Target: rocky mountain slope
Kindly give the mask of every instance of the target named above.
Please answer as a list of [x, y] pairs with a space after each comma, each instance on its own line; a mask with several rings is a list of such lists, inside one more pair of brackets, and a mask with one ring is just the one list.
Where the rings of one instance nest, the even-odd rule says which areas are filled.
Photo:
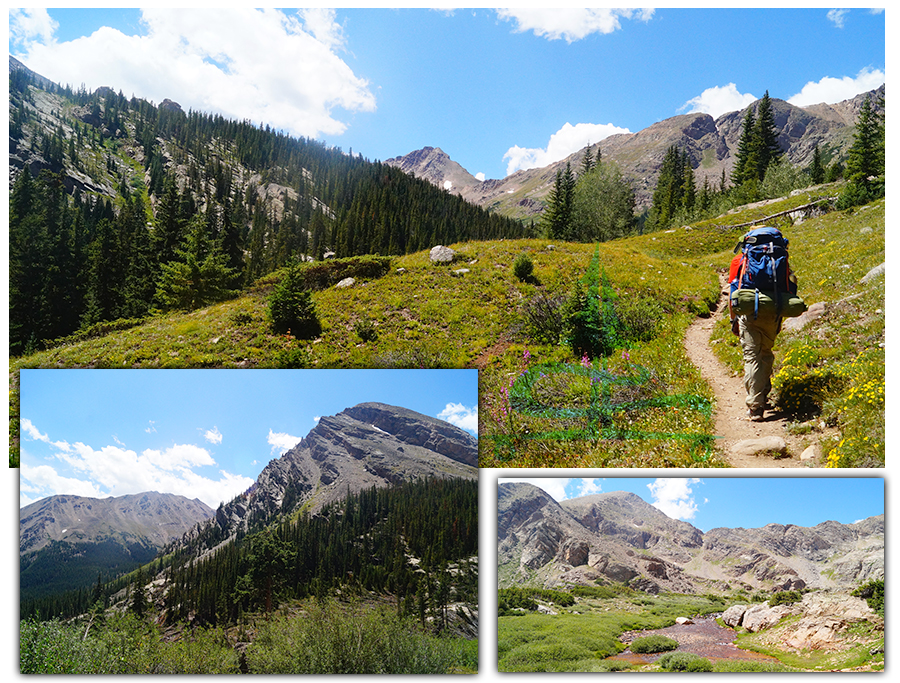
[[41, 500], [20, 509], [20, 586], [22, 601], [85, 586], [97, 580], [98, 574], [108, 577], [130, 569], [153, 558], [165, 545], [178, 539], [197, 524], [211, 518], [215, 512], [199, 500], [191, 500], [178, 495], [148, 492], [126, 496], [101, 499], [70, 495], [56, 495]]
[[476, 479], [478, 475], [477, 439], [455, 425], [403, 408], [375, 402], [356, 405], [334, 416], [322, 417], [316, 427], [293, 448], [266, 466], [251, 489], [217, 509], [215, 522], [225, 536], [267, 523], [277, 514], [289, 515], [300, 510], [313, 514], [323, 506], [363, 489], [378, 487], [429, 477], [455, 477]]
[[502, 587], [526, 583], [548, 587], [623, 582], [646, 592], [673, 591], [690, 593], [741, 588], [769, 590], [852, 586], [884, 576], [884, 515], [847, 525], [831, 521], [811, 527], [771, 524], [759, 529], [713, 529], [704, 533], [687, 523], [671, 519], [634, 494], [622, 492], [603, 493], [557, 503], [540, 489], [525, 483], [502, 483], [498, 489], [499, 582]]
[[179, 495], [149, 492], [137, 494], [99, 499], [70, 495], [54, 495], [20, 509], [20, 533], [19, 542], [20, 554], [37, 552], [53, 541], [62, 541], [72, 543], [93, 543], [114, 539], [126, 545], [137, 544], [161, 547], [173, 539], [182, 536], [186, 530], [199, 522], [212, 517], [214, 511], [198, 499], [191, 500]]
[[[615, 135], [591, 146], [592, 154], [616, 162], [633, 185], [638, 209], [649, 206], [663, 159], [668, 148], [674, 145], [688, 153], [695, 171], [695, 181], [699, 187], [705, 180], [717, 188], [723, 172], [730, 177], [747, 108], [715, 118], [705, 113], [684, 114], [666, 119], [635, 133]], [[384, 162], [442, 187], [446, 187], [471, 202], [514, 217], [525, 217], [539, 214], [543, 208], [543, 201], [553, 184], [557, 170], [570, 163], [575, 170], [580, 167], [586, 148], [546, 167], [515, 172], [505, 178], [478, 181], [439, 148], [427, 147]], [[789, 162], [806, 167], [811, 161], [816, 144], [825, 160], [844, 158], [852, 140], [859, 109], [867, 97], [871, 97], [874, 106], [885, 93], [883, 87], [836, 104], [818, 104], [799, 108], [782, 100], [772, 99], [774, 118], [780, 144]]]

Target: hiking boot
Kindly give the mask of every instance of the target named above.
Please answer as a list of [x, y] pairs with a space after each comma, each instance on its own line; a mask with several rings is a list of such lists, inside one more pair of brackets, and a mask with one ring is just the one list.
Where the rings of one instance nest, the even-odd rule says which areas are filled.
[[764, 408], [760, 407], [761, 408], [750, 408], [748, 411], [748, 418], [750, 421], [757, 422], [763, 421], [764, 415]]

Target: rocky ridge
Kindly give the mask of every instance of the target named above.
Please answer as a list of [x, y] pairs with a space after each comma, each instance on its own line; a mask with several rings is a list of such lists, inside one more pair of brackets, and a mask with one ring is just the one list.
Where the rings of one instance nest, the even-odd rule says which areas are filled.
[[138, 494], [106, 498], [93, 498], [71, 495], [54, 495], [21, 508], [19, 542], [20, 554], [37, 552], [53, 541], [73, 543], [92, 543], [113, 539], [125, 544], [139, 543], [150, 546], [161, 547], [183, 535], [190, 527], [213, 516], [214, 511], [198, 499], [191, 500], [179, 495], [148, 492]]
[[366, 488], [390, 485], [426, 477], [445, 477], [478, 478], [477, 439], [454, 425], [410, 410], [381, 403], [369, 402], [351, 407], [334, 416], [322, 417], [316, 427], [294, 447], [265, 466], [251, 489], [216, 510], [216, 523], [228, 537], [279, 514], [289, 515], [301, 509], [312, 515], [329, 503]]
[[[639, 132], [614, 135], [590, 146], [592, 154], [615, 162], [633, 186], [638, 210], [649, 206], [665, 153], [673, 145], [687, 152], [690, 157], [698, 187], [705, 181], [717, 188], [723, 175], [730, 176], [747, 108], [714, 118], [704, 113], [678, 115], [653, 124]], [[535, 216], [543, 210], [543, 200], [552, 187], [557, 171], [569, 163], [577, 171], [588, 148], [542, 168], [518, 171], [502, 179], [477, 180], [439, 148], [426, 148], [385, 161], [442, 188], [449, 181], [449, 190], [476, 204], [517, 218]], [[820, 104], [798, 107], [780, 99], [772, 98], [773, 112], [779, 143], [792, 164], [803, 166], [810, 164], [817, 144], [825, 158], [843, 156], [852, 143], [856, 120], [862, 103], [869, 97], [875, 107], [885, 91], [882, 87], [836, 104]]]
[[552, 587], [620, 582], [650, 593], [665, 591], [700, 593], [715, 589], [781, 590], [811, 588], [841, 588], [884, 577], [884, 515], [848, 525], [830, 521], [811, 527], [771, 524], [759, 529], [713, 529], [705, 533], [685, 522], [673, 520], [634, 494], [622, 492], [603, 493], [558, 503], [538, 488], [526, 483], [502, 483], [498, 488], [498, 576], [501, 587], [527, 583]]

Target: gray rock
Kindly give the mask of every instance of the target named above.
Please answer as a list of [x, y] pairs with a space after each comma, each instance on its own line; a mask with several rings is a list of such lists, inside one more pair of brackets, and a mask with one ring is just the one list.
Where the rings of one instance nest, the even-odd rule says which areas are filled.
[[787, 445], [783, 438], [776, 436], [766, 436], [757, 438], [741, 440], [732, 445], [731, 450], [731, 454], [739, 456], [752, 456], [777, 454], [781, 456], [786, 455]]
[[743, 616], [748, 607], [747, 605], [737, 604], [738, 605], [733, 605], [726, 609], [722, 616], [722, 619], [725, 624], [732, 628], [736, 628], [740, 626], [742, 622]]
[[334, 288], [341, 289], [350, 287], [355, 284], [355, 279], [351, 277], [343, 279], [336, 284]]
[[800, 458], [801, 462], [811, 461], [815, 461], [818, 457], [818, 447], [815, 443], [807, 448], [801, 453]]
[[773, 626], [779, 622], [789, 609], [783, 606], [770, 607], [766, 604], [760, 604], [749, 607], [744, 613], [742, 621], [742, 626], [751, 632], [755, 632]]
[[466, 268], [460, 268], [462, 269], [458, 269], [451, 271], [451, 275], [455, 276], [456, 277], [461, 277], [470, 272], [470, 270]]
[[877, 277], [885, 273], [885, 262], [869, 270], [866, 275], [860, 280], [860, 284], [866, 284]]
[[822, 316], [826, 311], [826, 306], [825, 302], [817, 302], [809, 306], [808, 310], [799, 316], [785, 319], [782, 326], [782, 330], [800, 330], [808, 323]]
[[455, 256], [454, 250], [441, 245], [437, 245], [430, 250], [430, 261], [437, 263], [445, 263], [452, 262]]

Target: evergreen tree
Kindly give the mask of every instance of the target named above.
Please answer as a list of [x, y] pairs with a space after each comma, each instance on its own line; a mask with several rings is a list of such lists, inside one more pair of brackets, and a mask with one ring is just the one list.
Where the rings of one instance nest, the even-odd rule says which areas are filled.
[[44, 231], [37, 210], [38, 205], [37, 186], [27, 166], [17, 176], [10, 196], [9, 219], [9, 318], [10, 351], [13, 355], [34, 350], [38, 341], [38, 323], [42, 306], [43, 272], [42, 262], [45, 245]]
[[582, 177], [595, 168], [597, 163], [593, 156], [592, 150], [590, 145], [588, 145], [582, 160], [581, 170], [578, 177]]
[[157, 287], [156, 297], [163, 308], [186, 310], [192, 310], [208, 304], [224, 300], [236, 294], [230, 287], [234, 279], [234, 271], [226, 265], [226, 258], [211, 241], [208, 236], [207, 224], [202, 215], [198, 215], [190, 222], [188, 240], [185, 248], [176, 251], [176, 260], [161, 264], [161, 274]]
[[743, 185], [757, 170], [756, 147], [754, 139], [755, 119], [753, 108], [748, 106], [742, 124], [742, 130], [735, 157], [735, 161], [731, 175], [731, 182], [736, 187]]
[[778, 162], [783, 154], [778, 141], [771, 100], [767, 90], [758, 105], [754, 133], [754, 143], [756, 150], [756, 179], [761, 182], [764, 178], [767, 170], [771, 164]]
[[878, 117], [873, 111], [870, 98], [866, 98], [861, 107], [856, 126], [853, 143], [848, 152], [848, 157], [846, 167], [846, 174], [849, 181], [856, 184], [868, 185], [871, 178], [879, 176], [884, 173], [884, 133]]
[[132, 586], [132, 595], [129, 610], [139, 618], [143, 618], [148, 608], [142, 569], [139, 567]]
[[811, 181], [814, 184], [821, 184], [825, 179], [826, 170], [823, 164], [819, 145], [817, 144], [814, 149], [813, 158], [808, 169]]
[[543, 229], [549, 238], [556, 239], [566, 240], [571, 239], [571, 222], [575, 183], [575, 178], [568, 161], [564, 170], [558, 169], [556, 176], [555, 183], [548, 196], [547, 205], [542, 216]]

